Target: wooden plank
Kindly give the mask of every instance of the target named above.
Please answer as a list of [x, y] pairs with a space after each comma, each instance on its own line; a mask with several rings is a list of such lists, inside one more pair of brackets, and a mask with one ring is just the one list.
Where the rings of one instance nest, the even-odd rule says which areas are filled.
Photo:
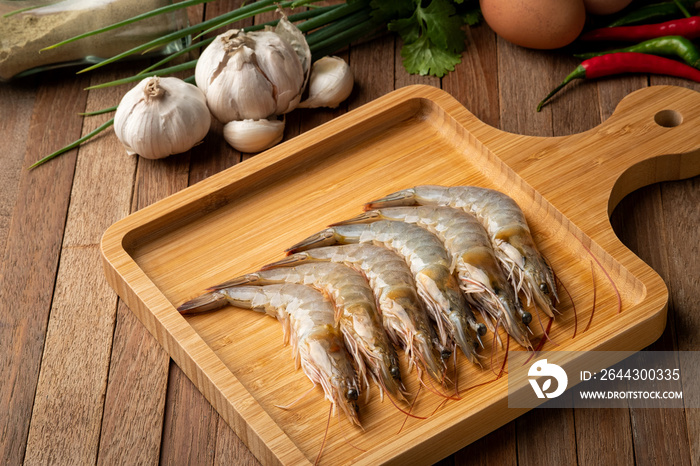
[[394, 35], [385, 35], [371, 41], [351, 46], [349, 51], [348, 62], [353, 72], [356, 85], [353, 91], [352, 98], [348, 102], [348, 109], [356, 108], [394, 90], [394, 73], [387, 72], [387, 64], [395, 64], [394, 51]]
[[216, 448], [218, 415], [213, 408], [192, 383], [172, 361], [168, 386], [168, 399], [166, 403], [165, 419], [162, 444], [162, 452], [160, 464], [213, 464]]
[[160, 454], [169, 362], [169, 356], [124, 303], [119, 299], [112, 349], [98, 457], [97, 465], [132, 464], [158, 464]]
[[558, 409], [541, 408], [532, 410], [516, 420], [518, 465], [563, 464], [571, 465], [577, 463], [576, 450], [576, 439], [573, 416], [573, 409], [556, 408]]
[[517, 454], [516, 437], [516, 422], [512, 421], [454, 454], [453, 457], [455, 466], [470, 465], [481, 465], [485, 466], [497, 464], [504, 466], [516, 466], [518, 458]]
[[[544, 107], [540, 113], [535, 111], [538, 102], [548, 93], [550, 89], [558, 84], [557, 77], [552, 76], [551, 70], [557, 69], [556, 58], [550, 54], [539, 51], [521, 48], [510, 43], [499, 37], [498, 42], [498, 81], [500, 104], [500, 122], [499, 129], [523, 135], [542, 136], [553, 136], [552, 105]], [[531, 76], [541, 77], [532, 81]], [[522, 65], [527, 62], [527, 66]]]
[[[0, 340], [5, 350], [0, 353], [0, 366], [3, 376], [0, 380], [0, 444], [0, 464], [20, 464], [24, 454], [53, 292], [61, 244], [75, 166], [76, 150], [32, 171], [22, 170], [16, 197], [23, 201], [15, 203], [0, 273], [0, 303], [11, 303], [3, 308], [0, 329]], [[87, 95], [82, 91], [88, 81], [83, 78], [76, 78], [69, 72], [57, 72], [40, 80], [28, 133], [23, 167], [27, 167], [40, 157], [79, 138], [82, 119], [65, 117], [84, 110]]]
[[[54, 295], [27, 446], [26, 461], [32, 463], [45, 463], [50, 461], [92, 463], [96, 460], [116, 309], [116, 295], [106, 282], [100, 266], [99, 241], [106, 227], [129, 214], [131, 187], [136, 166], [135, 159], [124, 155], [121, 144], [109, 130], [80, 149], [71, 195]], [[120, 99], [122, 91], [116, 87], [90, 92], [87, 110], [99, 110]], [[85, 119], [83, 134], [87, 134], [109, 119], [109, 114]], [[123, 72], [93, 76], [92, 84], [129, 75]]]
[[226, 421], [217, 414], [216, 446], [214, 462], [214, 466], [227, 466], [231, 465], [244, 466], [256, 466], [261, 464], [226, 422]]
[[[699, 331], [700, 327], [700, 317], [697, 312], [697, 303], [696, 294], [699, 287], [700, 268], [697, 262], [699, 256], [697, 236], [697, 227], [700, 223], [700, 214], [697, 208], [700, 202], [700, 178], [696, 177], [689, 180], [661, 184], [661, 199], [664, 210], [669, 266], [668, 284], [673, 297], [674, 315], [678, 351], [700, 351]], [[692, 465], [700, 465], [700, 408], [686, 408], [685, 413], [688, 435], [690, 459]], [[695, 366], [681, 366], [684, 387], [697, 383], [698, 366], [696, 361]], [[688, 404], [697, 403], [698, 399], [688, 400]]]
[[480, 26], [467, 29], [467, 48], [462, 57], [462, 62], [455, 67], [455, 71], [448, 74], [442, 78], [442, 88], [453, 96], [478, 118], [485, 123], [496, 128], [500, 127], [499, 74], [497, 35], [483, 22]]
[[[659, 184], [642, 189], [626, 197], [615, 210], [612, 220], [621, 232], [620, 238], [631, 250], [652, 267], [668, 282], [668, 253], [666, 248], [664, 210], [662, 206]], [[654, 409], [630, 408], [635, 457], [637, 464], [690, 464], [687, 429], [684, 410], [674, 409]], [[675, 308], [672, 295], [668, 313], [669, 321], [662, 337], [647, 349], [659, 351], [670, 351], [675, 350], [673, 317]], [[624, 230], [618, 227], [621, 223], [625, 226]]]
[[593, 466], [602, 464], [635, 465], [629, 409], [615, 408], [574, 409], [576, 436], [577, 461], [580, 466]]
[[19, 184], [28, 142], [28, 135], [34, 103], [37, 84], [37, 79], [28, 78], [23, 83], [6, 84], [0, 85], [0, 133], [4, 141], [4, 150], [0, 152], [0, 163], [3, 168], [0, 172], [0, 216], [0, 255], [4, 256], [6, 240], [9, 232], [12, 215], [19, 189]]

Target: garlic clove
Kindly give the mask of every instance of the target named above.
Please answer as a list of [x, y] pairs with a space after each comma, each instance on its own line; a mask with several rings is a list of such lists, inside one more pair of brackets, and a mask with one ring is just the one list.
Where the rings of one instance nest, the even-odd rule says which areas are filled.
[[247, 153], [259, 152], [274, 146], [282, 140], [285, 124], [283, 120], [270, 120], [263, 119], [259, 120], [245, 120], [231, 121], [224, 126], [223, 133], [225, 140], [236, 150]]
[[294, 49], [277, 34], [269, 31], [255, 32], [255, 53], [257, 60], [257, 64], [263, 74], [275, 87], [277, 104], [274, 114], [279, 115], [289, 112], [295, 108], [300, 99], [305, 81], [302, 65]]
[[295, 25], [290, 22], [285, 14], [279, 8], [278, 12], [282, 17], [273, 31], [289, 44], [296, 53], [302, 66], [304, 77], [304, 82], [301, 89], [305, 87], [308, 80], [311, 67], [312, 55], [309, 46], [303, 33]]
[[210, 128], [211, 118], [204, 95], [198, 88], [179, 79], [170, 77], [163, 78], [151, 77], [143, 80], [124, 95], [116, 111], [114, 124], [115, 134], [130, 155], [137, 154], [145, 158], [156, 159], [187, 151], [204, 138]]
[[308, 89], [310, 96], [296, 107], [301, 108], [309, 108], [326, 107], [335, 108], [343, 101], [348, 98], [352, 91], [354, 83], [354, 79], [352, 71], [348, 65], [343, 59], [333, 56], [328, 56], [322, 58], [314, 63], [311, 70]]
[[198, 61], [195, 71], [195, 80], [199, 88], [205, 93], [207, 104], [215, 118], [224, 123], [234, 120], [267, 118], [275, 112], [277, 105], [274, 95], [274, 87], [257, 66], [254, 47], [256, 43], [242, 31], [232, 30], [218, 36], [203, 52]]

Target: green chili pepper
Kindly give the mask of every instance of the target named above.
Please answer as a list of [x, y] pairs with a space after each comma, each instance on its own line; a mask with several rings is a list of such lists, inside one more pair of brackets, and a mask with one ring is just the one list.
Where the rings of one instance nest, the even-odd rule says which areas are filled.
[[674, 1], [647, 5], [646, 5], [635, 10], [619, 18], [607, 25], [609, 27], [615, 27], [646, 22], [651, 22], [674, 16], [678, 16], [682, 11]]
[[588, 59], [594, 57], [612, 53], [625, 52], [635, 52], [655, 55], [676, 56], [691, 66], [700, 69], [700, 52], [694, 44], [689, 40], [680, 36], [665, 36], [645, 41], [629, 47], [606, 51], [589, 53], [577, 54], [575, 56], [581, 59]]

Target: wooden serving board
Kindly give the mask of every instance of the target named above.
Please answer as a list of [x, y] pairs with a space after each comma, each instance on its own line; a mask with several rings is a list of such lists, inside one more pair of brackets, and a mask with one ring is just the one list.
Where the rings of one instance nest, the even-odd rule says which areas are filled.
[[[571, 297], [562, 292], [561, 315], [554, 321], [550, 335], [558, 350], [639, 350], [657, 339], [666, 324], [667, 289], [659, 276], [618, 241], [609, 223], [609, 212], [626, 194], [649, 183], [700, 175], [700, 93], [676, 87], [650, 87], [628, 95], [605, 123], [585, 133], [557, 138], [528, 137], [505, 133], [483, 124], [444, 91], [426, 86], [412, 86], [398, 90], [135, 213], [108, 228], [102, 240], [103, 265], [110, 284], [263, 464], [313, 464], [321, 445], [330, 407], [319, 388], [285, 411], [275, 406], [292, 403], [311, 386], [301, 370], [295, 370], [290, 347], [283, 347], [281, 326], [273, 319], [250, 311], [228, 307], [218, 312], [184, 318], [175, 307], [213, 285], [281, 258], [286, 247], [332, 223], [358, 214], [364, 202], [416, 184], [478, 185], [506, 192], [523, 207], [536, 240]], [[322, 464], [426, 463], [444, 457], [524, 413], [507, 407], [507, 377], [496, 379], [491, 369], [480, 370], [460, 358], [456, 369], [463, 398], [448, 401], [424, 388], [411, 412], [426, 419], [407, 418], [387, 400], [381, 402], [374, 387], [369, 402], [360, 404], [364, 431], [350, 427], [344, 418], [332, 418]], [[404, 379], [410, 392], [418, 391], [418, 379], [404, 367]], [[494, 349], [494, 366], [502, 362], [504, 350]], [[595, 317], [587, 331], [583, 332], [595, 304]], [[484, 354], [491, 355], [491, 342], [486, 342]], [[537, 320], [530, 326], [539, 334]]]

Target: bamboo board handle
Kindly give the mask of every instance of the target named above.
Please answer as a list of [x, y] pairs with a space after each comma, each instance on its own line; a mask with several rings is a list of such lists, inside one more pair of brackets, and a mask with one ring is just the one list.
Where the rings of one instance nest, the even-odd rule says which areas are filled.
[[[597, 127], [583, 133], [560, 137], [536, 137], [516, 135], [491, 128], [468, 113], [461, 123], [490, 149], [576, 224], [582, 226], [609, 224], [609, 215], [622, 198], [637, 189], [656, 182], [688, 178], [700, 174], [700, 93], [689, 89], [672, 86], [653, 86], [631, 93], [622, 100], [610, 118]], [[595, 235], [595, 229], [587, 233]]]

